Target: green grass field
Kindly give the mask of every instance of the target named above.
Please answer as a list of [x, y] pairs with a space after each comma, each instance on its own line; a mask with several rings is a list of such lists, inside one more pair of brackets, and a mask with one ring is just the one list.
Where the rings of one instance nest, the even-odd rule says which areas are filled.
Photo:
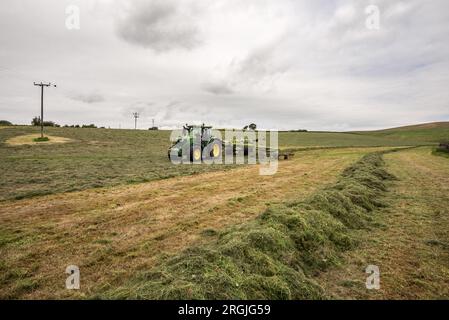
[[[19, 145], [11, 146], [6, 143], [7, 139], [39, 132], [39, 128], [28, 126], [4, 127], [0, 131], [0, 169], [2, 180], [0, 187], [0, 200], [11, 199], [18, 199], [33, 196], [111, 186], [144, 182], [184, 175], [223, 169], [223, 166], [177, 166], [170, 163], [167, 158], [167, 149], [170, 144], [169, 137], [170, 131], [113, 130], [107, 129], [72, 128], [44, 128], [48, 135], [72, 139], [71, 143], [32, 145]], [[415, 129], [410, 131], [400, 129], [375, 132], [346, 133], [308, 132], [307, 133], [283, 132], [279, 134], [279, 148], [294, 150], [313, 147], [390, 146], [405, 146], [437, 143], [441, 139], [449, 136], [449, 128], [446, 124], [435, 127]]]
[[[9, 127], [0, 129], [0, 168], [2, 177], [0, 211], [0, 298], [19, 299], [54, 298], [223, 298], [260, 299], [371, 298], [448, 298], [448, 269], [449, 221], [445, 209], [448, 205], [449, 163], [446, 155], [435, 152], [435, 145], [449, 136], [446, 123], [371, 132], [343, 133], [310, 132], [306, 133], [280, 132], [280, 148], [298, 150], [294, 159], [280, 162], [278, 172], [273, 176], [260, 176], [255, 166], [174, 166], [167, 160], [168, 131], [146, 131], [95, 129], [45, 128], [51, 141], [32, 143], [39, 130], [33, 127]], [[369, 293], [364, 286], [364, 269], [370, 262], [381, 266], [383, 291]], [[65, 290], [65, 266], [76, 263], [82, 271], [82, 289], [78, 291]]]
[[313, 274], [337, 263], [339, 253], [354, 246], [351, 229], [366, 228], [372, 220], [370, 212], [379, 207], [384, 206], [381, 197], [387, 189], [387, 181], [395, 178], [382, 169], [383, 163], [381, 152], [367, 155], [344, 171], [337, 183], [314, 194], [309, 198], [270, 207], [257, 218], [249, 222], [227, 230], [205, 245], [193, 247], [161, 263], [158, 267], [139, 274], [124, 285], [107, 292], [104, 297], [108, 298], [171, 299], [263, 299], [267, 300], [288, 299], [321, 299], [325, 297], [324, 291], [313, 279]]
[[449, 122], [436, 122], [434, 123], [429, 123], [417, 125], [407, 126], [382, 130], [366, 132], [359, 132], [360, 134], [373, 136], [385, 139], [389, 139], [397, 141], [419, 141], [423, 143], [432, 143], [449, 140]]
[[224, 166], [175, 166], [167, 159], [167, 149], [170, 144], [168, 131], [110, 130], [106, 129], [70, 128], [44, 128], [48, 135], [73, 139], [71, 143], [9, 146], [4, 142], [16, 136], [38, 133], [40, 129], [33, 127], [11, 127], [0, 130], [0, 170], [2, 177], [2, 183], [0, 187], [0, 200], [21, 198], [52, 193], [82, 190], [92, 188], [144, 182], [220, 169]]

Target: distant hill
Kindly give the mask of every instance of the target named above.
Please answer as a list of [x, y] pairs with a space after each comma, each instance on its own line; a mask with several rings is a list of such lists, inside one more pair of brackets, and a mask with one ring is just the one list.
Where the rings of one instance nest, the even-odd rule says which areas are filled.
[[448, 129], [449, 127], [449, 121], [445, 121], [447, 122], [435, 122], [427, 123], [397, 127], [379, 130], [373, 131], [375, 132], [379, 132], [406, 131], [424, 130], [433, 129]]
[[400, 127], [386, 129], [373, 131], [368, 131], [358, 132], [356, 133], [367, 135], [387, 138], [391, 139], [404, 140], [410, 141], [427, 143], [431, 142], [436, 143], [442, 141], [449, 141], [449, 122], [431, 122], [433, 123], [428, 123], [404, 126]]

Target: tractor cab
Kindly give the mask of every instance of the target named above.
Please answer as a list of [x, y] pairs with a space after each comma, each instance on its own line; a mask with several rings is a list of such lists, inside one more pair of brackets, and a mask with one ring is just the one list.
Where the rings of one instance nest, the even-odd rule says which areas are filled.
[[197, 125], [188, 125], [186, 124], [183, 128], [183, 137], [188, 137], [196, 139], [199, 139], [196, 141], [209, 141], [212, 136], [211, 129], [213, 128], [210, 126], [205, 126], [203, 123], [201, 126]]
[[182, 135], [168, 151], [168, 155], [170, 159], [173, 154], [177, 154], [180, 157], [190, 157], [190, 159], [196, 162], [204, 160], [204, 157], [216, 159], [221, 157], [222, 146], [222, 142], [218, 137], [214, 137], [212, 133], [212, 126], [198, 125], [189, 125], [187, 124], [183, 126]]

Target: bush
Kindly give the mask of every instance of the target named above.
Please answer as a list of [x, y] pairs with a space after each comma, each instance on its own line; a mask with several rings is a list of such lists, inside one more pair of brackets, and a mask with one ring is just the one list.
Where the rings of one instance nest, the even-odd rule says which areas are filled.
[[436, 151], [440, 152], [444, 152], [449, 153], [449, 142], [441, 142], [437, 148]]
[[10, 122], [6, 120], [0, 120], [0, 126], [11, 126], [14, 125]]
[[446, 157], [449, 157], [449, 143], [440, 143], [437, 147], [433, 149], [432, 154], [434, 155]]
[[[59, 127], [61, 126], [57, 124], [52, 121], [44, 121], [43, 124], [43, 126], [52, 127]], [[34, 117], [31, 122], [32, 125], [35, 126], [39, 126], [41, 125], [40, 121], [40, 117]]]
[[33, 141], [36, 142], [44, 142], [49, 141], [49, 138], [47, 137], [37, 137], [39, 138], [34, 138]]

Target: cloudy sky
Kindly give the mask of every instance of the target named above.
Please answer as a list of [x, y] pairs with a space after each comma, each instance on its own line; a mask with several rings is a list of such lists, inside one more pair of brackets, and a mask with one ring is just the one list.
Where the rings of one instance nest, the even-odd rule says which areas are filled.
[[[0, 12], [0, 118], [20, 124], [28, 123], [40, 111], [40, 92], [32, 81], [50, 81], [59, 86], [45, 90], [46, 119], [62, 124], [93, 123], [103, 126], [131, 128], [134, 124], [131, 112], [140, 111], [139, 128], [149, 128], [153, 117], [158, 126], [168, 128], [177, 127], [186, 122], [203, 122], [221, 127], [241, 127], [251, 121], [266, 129], [350, 130], [383, 128], [413, 123], [449, 120], [449, 1], [445, 0], [353, 0], [149, 0], [145, 1], [133, 0], [3, 0]], [[66, 8], [71, 5], [79, 7], [80, 29], [68, 29]], [[371, 3], [379, 8], [379, 29], [367, 28], [366, 20], [373, 16], [365, 11]]]

